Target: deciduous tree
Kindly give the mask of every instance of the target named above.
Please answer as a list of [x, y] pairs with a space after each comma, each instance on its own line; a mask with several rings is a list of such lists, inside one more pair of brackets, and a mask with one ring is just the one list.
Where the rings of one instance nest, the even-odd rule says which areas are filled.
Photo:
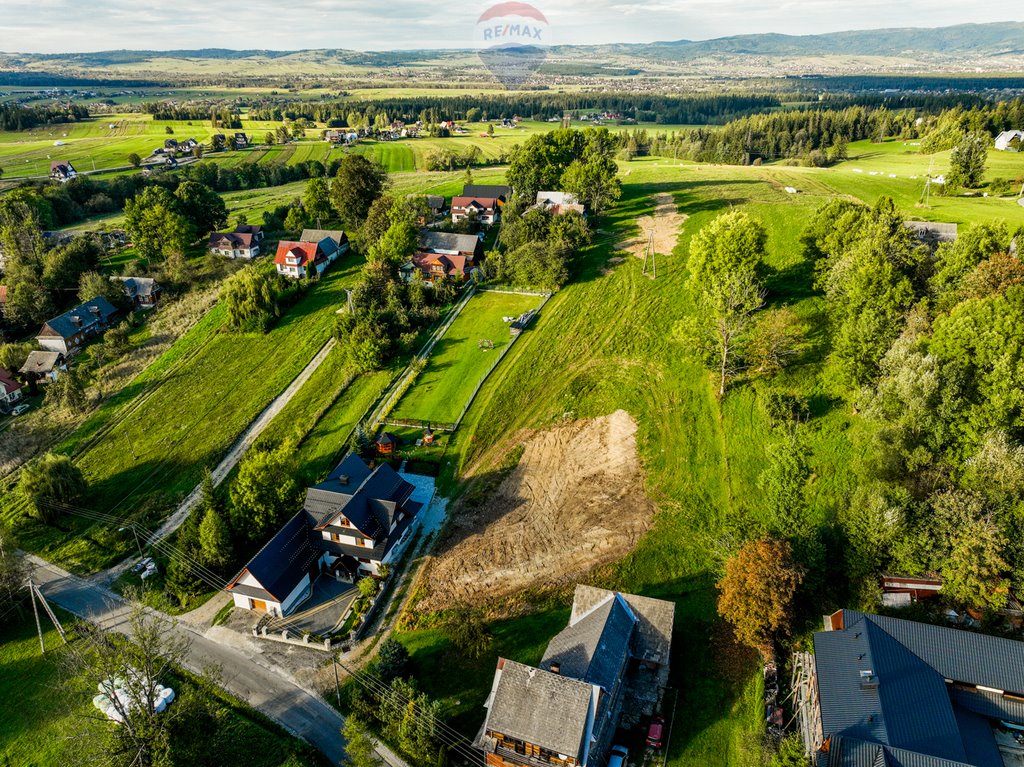
[[266, 540], [290, 516], [298, 510], [301, 492], [296, 480], [297, 472], [294, 443], [286, 440], [274, 449], [258, 445], [251, 449], [240, 465], [238, 474], [231, 487], [232, 519], [235, 528], [253, 541]]
[[39, 459], [28, 464], [22, 470], [18, 488], [34, 511], [35, 516], [47, 523], [54, 523], [62, 514], [60, 506], [66, 504], [76, 504], [83, 496], [87, 488], [87, 483], [81, 471], [68, 456], [48, 453]]
[[389, 183], [387, 173], [381, 165], [360, 155], [346, 155], [340, 163], [336, 176], [332, 181], [330, 190], [332, 202], [343, 224], [349, 229], [358, 229], [366, 219], [372, 203], [383, 193]]
[[724, 576], [718, 584], [719, 593], [718, 608], [719, 614], [733, 625], [737, 638], [744, 643], [759, 650], [766, 657], [771, 657], [776, 639], [789, 633], [794, 599], [804, 575], [802, 570], [793, 560], [789, 542], [769, 538], [746, 542], [726, 563]]

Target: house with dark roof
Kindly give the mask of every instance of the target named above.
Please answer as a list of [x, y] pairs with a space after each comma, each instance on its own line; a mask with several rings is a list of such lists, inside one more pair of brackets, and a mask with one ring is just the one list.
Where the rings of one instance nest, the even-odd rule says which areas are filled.
[[490, 693], [485, 704], [488, 713], [476, 743], [486, 754], [486, 764], [495, 767], [559, 765], [582, 767], [603, 765], [618, 726], [631, 727], [660, 708], [667, 682], [675, 604], [670, 602], [580, 585], [576, 589], [569, 625], [551, 640], [537, 669], [506, 659], [499, 659]]
[[410, 498], [416, 488], [385, 463], [372, 470], [358, 455], [349, 454], [322, 483], [308, 489], [303, 507], [247, 564], [224, 589], [232, 595], [236, 606], [282, 616], [287, 615], [310, 596], [314, 582], [322, 574], [344, 580], [379, 575], [381, 566], [395, 562], [408, 544], [422, 504]]
[[236, 132], [232, 139], [235, 149], [243, 149], [248, 147], [250, 143], [250, 140], [246, 133], [242, 132]]
[[51, 162], [50, 178], [61, 183], [66, 183], [78, 176], [77, 172], [70, 161], [59, 160]]
[[462, 193], [462, 197], [481, 198], [492, 198], [497, 200], [500, 205], [504, 205], [511, 197], [511, 188], [506, 185], [489, 185], [465, 184]]
[[470, 219], [484, 225], [491, 225], [497, 223], [500, 219], [500, 204], [498, 198], [469, 196], [457, 196], [452, 199], [451, 208], [452, 223], [458, 223]]
[[250, 260], [260, 255], [260, 247], [263, 237], [262, 229], [259, 227], [239, 226], [232, 232], [212, 232], [209, 238], [207, 248], [212, 253], [230, 258], [241, 258]]
[[119, 312], [106, 298], [100, 296], [84, 303], [44, 323], [36, 338], [37, 342], [44, 350], [57, 352], [65, 356], [70, 356], [78, 352], [89, 338], [104, 331]]
[[314, 242], [318, 244], [322, 253], [330, 265], [350, 249], [349, 239], [343, 230], [304, 229], [299, 238], [299, 242]]
[[129, 299], [135, 309], [147, 309], [155, 307], [159, 301], [161, 288], [154, 278], [148, 277], [141, 277], [121, 276], [115, 278], [121, 281], [125, 294]]
[[474, 260], [466, 256], [425, 253], [415, 253], [400, 269], [400, 273], [404, 281], [411, 282], [418, 272], [425, 282], [431, 285], [437, 281], [448, 279], [461, 282], [469, 278], [475, 265]]
[[1003, 767], [1000, 742], [1018, 749], [1005, 725], [1024, 726], [1024, 642], [979, 634], [957, 628], [926, 624], [904, 619], [842, 610], [825, 617], [825, 631], [814, 634], [814, 653], [806, 684], [801, 684], [798, 709], [805, 746], [820, 767]]
[[467, 234], [461, 234], [423, 230], [420, 234], [417, 247], [417, 252], [427, 254], [450, 255], [459, 255], [469, 257], [476, 261], [483, 259], [483, 247], [481, 239], [477, 235]]

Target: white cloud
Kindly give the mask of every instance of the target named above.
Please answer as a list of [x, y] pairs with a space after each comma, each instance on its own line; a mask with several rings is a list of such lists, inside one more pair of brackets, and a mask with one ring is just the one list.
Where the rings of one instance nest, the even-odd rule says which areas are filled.
[[[159, 49], [208, 47], [293, 49], [314, 48], [344, 48], [368, 50], [471, 47], [474, 21], [492, 1], [452, 0], [446, 4], [407, 0], [294, 0], [288, 3], [254, 0], [235, 6], [201, 0], [0, 0], [0, 50], [11, 52], [58, 52], [116, 49]], [[1017, 18], [1019, 5], [1000, 0], [982, 5], [950, 0], [783, 0], [644, 0], [634, 3], [617, 0], [533, 0], [551, 22], [553, 38], [562, 43], [632, 42], [705, 38], [762, 32], [802, 34], [853, 29], [998, 21]]]

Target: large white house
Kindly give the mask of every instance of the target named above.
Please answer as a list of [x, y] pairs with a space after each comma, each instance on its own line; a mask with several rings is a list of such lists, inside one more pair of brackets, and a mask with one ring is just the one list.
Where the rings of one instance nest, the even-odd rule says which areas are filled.
[[311, 595], [314, 583], [321, 574], [352, 582], [362, 577], [379, 574], [381, 566], [396, 561], [411, 538], [411, 530], [423, 505], [411, 499], [415, 488], [385, 463], [372, 470], [358, 455], [351, 454], [321, 483], [308, 489], [304, 506], [252, 559], [224, 589], [233, 596], [235, 606], [281, 616], [288, 615]]
[[995, 149], [1001, 151], [1019, 151], [1020, 145], [1024, 140], [1024, 131], [1016, 130], [1008, 130], [1000, 133], [995, 140]]

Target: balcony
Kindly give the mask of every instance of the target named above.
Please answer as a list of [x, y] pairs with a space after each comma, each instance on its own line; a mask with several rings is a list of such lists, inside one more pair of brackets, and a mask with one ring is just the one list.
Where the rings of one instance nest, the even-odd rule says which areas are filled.
[[566, 767], [574, 764], [574, 760], [560, 760], [555, 757], [548, 758], [543, 755], [535, 756], [531, 756], [500, 745], [496, 745], [493, 752], [498, 757], [513, 764], [529, 767]]

